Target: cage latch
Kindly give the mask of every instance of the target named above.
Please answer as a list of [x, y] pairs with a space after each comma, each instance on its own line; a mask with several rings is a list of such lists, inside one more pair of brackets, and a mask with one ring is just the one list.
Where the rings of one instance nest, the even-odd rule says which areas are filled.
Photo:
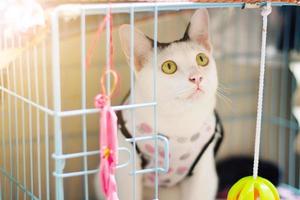
[[263, 3], [259, 2], [247, 2], [246, 4], [245, 2], [242, 8], [243, 9], [255, 9], [259, 8], [263, 6]]

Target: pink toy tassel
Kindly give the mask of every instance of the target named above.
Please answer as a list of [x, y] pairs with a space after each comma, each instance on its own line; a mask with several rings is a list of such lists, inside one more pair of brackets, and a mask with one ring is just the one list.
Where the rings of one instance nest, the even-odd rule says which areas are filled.
[[115, 113], [112, 109], [109, 104], [106, 96], [100, 94], [96, 96], [95, 101], [95, 106], [101, 109], [100, 124], [100, 151], [101, 149], [100, 158], [100, 170], [99, 177], [100, 185], [106, 200], [119, 200], [117, 193], [117, 186], [115, 177], [115, 173], [116, 167], [118, 160], [118, 155], [117, 124], [117, 117]]

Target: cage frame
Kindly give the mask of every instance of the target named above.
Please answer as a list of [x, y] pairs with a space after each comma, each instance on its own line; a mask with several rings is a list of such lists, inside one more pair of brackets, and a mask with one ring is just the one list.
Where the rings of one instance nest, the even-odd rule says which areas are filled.
[[[63, 177], [78, 175], [86, 175], [97, 172], [97, 170], [92, 170], [91, 172], [77, 173], [64, 176], [64, 160], [66, 159], [83, 156], [84, 157], [91, 155], [98, 154], [100, 151], [89, 152], [74, 154], [64, 154], [62, 150], [62, 136], [61, 119], [65, 117], [93, 114], [99, 112], [99, 109], [89, 109], [83, 108], [78, 110], [66, 111], [62, 110], [61, 105], [61, 80], [55, 78], [60, 77], [60, 65], [59, 30], [59, 16], [66, 11], [78, 11], [81, 21], [81, 33], [84, 34], [84, 16], [91, 15], [106, 15], [111, 8], [112, 13], [126, 13], [130, 14], [131, 25], [134, 29], [134, 12], [144, 12], [148, 11], [154, 13], [154, 41], [154, 47], [155, 51], [154, 55], [154, 63], [157, 63], [157, 35], [158, 13], [162, 11], [173, 11], [202, 8], [226, 8], [230, 7], [237, 8], [247, 8], [247, 3], [240, 2], [234, 3], [218, 3], [172, 2], [142, 2], [140, 3], [125, 3], [103, 4], [76, 4], [60, 5], [53, 10], [51, 14], [51, 21], [52, 57], [52, 67], [53, 101], [54, 109], [52, 110], [37, 103], [23, 97], [13, 92], [2, 86], [0, 86], [0, 90], [6, 93], [12, 97], [16, 98], [46, 113], [54, 118], [55, 146], [55, 152], [52, 156], [55, 162], [55, 170], [53, 174], [56, 180], [55, 186], [56, 188], [55, 193], [56, 199], [64, 200], [63, 181]], [[116, 106], [112, 107], [115, 110], [132, 109], [144, 107], [155, 107], [156, 103], [155, 96], [153, 102], [141, 104], [135, 104]], [[293, 4], [285, 2], [272, 2], [272, 6], [295, 6], [295, 0]], [[154, 200], [158, 199], [158, 183], [156, 178], [156, 190]], [[84, 62], [82, 62], [82, 77], [84, 77], [86, 67]], [[267, 2], [259, 2], [256, 7], [264, 6]], [[106, 43], [106, 56], [108, 56], [109, 49], [109, 45]], [[80, 56], [85, 57], [86, 52], [82, 51]], [[85, 45], [85, 41], [81, 39], [81, 45]], [[133, 53], [131, 53], [131, 60], [135, 59]], [[109, 29], [107, 28], [106, 31], [109, 36]], [[156, 177], [158, 173], [159, 169], [156, 169]], [[128, 151], [126, 149], [122, 148], [120, 150]], [[133, 62], [130, 63], [132, 70]], [[105, 26], [109, 28], [109, 23]], [[131, 34], [131, 38], [133, 38], [134, 34]], [[134, 46], [132, 42], [130, 47]], [[152, 137], [147, 139], [156, 139]], [[131, 48], [131, 52], [133, 52], [133, 48]], [[109, 83], [109, 75], [107, 78]], [[85, 88], [84, 84], [81, 88]], [[39, 198], [31, 197], [35, 199]]]

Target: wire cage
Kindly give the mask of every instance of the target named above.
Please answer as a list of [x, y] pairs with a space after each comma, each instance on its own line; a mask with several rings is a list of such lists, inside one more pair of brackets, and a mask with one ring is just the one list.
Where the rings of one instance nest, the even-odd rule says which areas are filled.
[[[149, 3], [138, 3], [94, 4], [71, 4], [58, 6], [50, 12], [47, 28], [36, 28], [28, 34], [7, 35], [3, 30], [0, 42], [1, 50], [7, 61], [0, 61], [0, 131], [0, 200], [13, 199], [96, 199], [94, 184], [94, 176], [98, 170], [98, 127], [99, 110], [94, 108], [93, 100], [100, 90], [100, 78], [109, 56], [110, 49], [109, 40], [110, 28], [105, 29], [97, 43], [93, 59], [89, 67], [85, 66], [87, 51], [92, 44], [99, 23], [111, 9], [114, 17], [113, 36], [115, 66], [121, 75], [121, 85], [117, 94], [113, 101], [113, 109], [118, 110], [132, 110], [132, 118], [137, 109], [153, 108], [154, 128], [156, 121], [156, 97], [154, 89], [153, 99], [148, 102], [136, 102], [134, 98], [134, 73], [127, 65], [118, 40], [117, 27], [125, 23], [139, 27], [154, 39], [154, 48], [156, 41], [166, 41], [175, 39], [183, 33], [191, 12], [198, 8], [209, 8], [211, 20], [211, 29], [214, 54], [217, 64], [219, 79], [225, 93], [218, 100], [217, 108], [225, 125], [225, 138], [218, 155], [218, 160], [231, 155], [252, 155], [253, 151], [258, 83], [260, 48], [261, 18], [258, 9], [239, 9], [246, 7], [259, 7], [265, 3], [254, 4], [236, 3], [193, 3], [189, 2]], [[293, 115], [293, 95], [296, 88], [296, 81], [291, 70], [291, 62], [299, 60], [299, 55], [290, 50], [290, 27], [294, 24], [285, 24], [284, 28], [278, 25], [279, 16], [283, 13], [282, 19], [289, 19], [290, 12], [274, 8], [269, 27], [264, 109], [261, 158], [277, 163], [283, 172], [283, 182], [295, 188], [300, 188], [300, 161], [295, 149], [295, 140], [299, 129], [297, 121]], [[129, 167], [132, 171], [133, 195], [136, 187], [135, 177], [142, 175], [137, 173], [135, 149], [130, 145], [126, 147], [120, 147], [120, 154], [127, 154], [128, 159], [118, 167]], [[128, 105], [121, 105], [121, 100], [131, 88], [130, 101]], [[140, 138], [136, 140], [158, 140], [156, 133], [148, 137]], [[154, 199], [159, 199], [157, 182], [152, 197]], [[282, 6], [286, 3], [274, 2], [272, 6]], [[153, 87], [158, 87], [154, 80]], [[163, 170], [157, 167], [154, 171]], [[107, 21], [106, 28], [111, 25]]]

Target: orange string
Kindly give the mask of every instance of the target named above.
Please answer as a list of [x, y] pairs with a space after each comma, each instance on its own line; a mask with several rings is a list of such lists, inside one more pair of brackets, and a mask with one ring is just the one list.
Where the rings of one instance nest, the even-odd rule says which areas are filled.
[[105, 72], [101, 77], [101, 89], [103, 94], [106, 95], [107, 95], [106, 86], [106, 75], [108, 74], [112, 75], [113, 79], [113, 85], [111, 86], [109, 98], [116, 92], [118, 81], [119, 80], [117, 72], [115, 70], [111, 70], [110, 68], [109, 72], [107, 69]]
[[102, 33], [107, 19], [107, 15], [101, 22], [98, 27], [96, 35], [92, 43], [92, 46], [89, 48], [88, 53], [86, 57], [86, 67], [89, 68], [89, 65], [90, 67], [92, 57], [97, 44], [98, 44], [99, 39], [101, 34], [101, 31]]
[[113, 60], [113, 51], [114, 53], [113, 42], [112, 34], [113, 26], [113, 20], [111, 12], [111, 9], [109, 9], [108, 19], [110, 22], [110, 28], [109, 26], [110, 30], [110, 49], [109, 64], [109, 68], [112, 69], [114, 65]]
[[113, 76], [113, 85], [111, 86], [109, 98], [115, 93], [119, 81], [119, 77], [117, 73], [114, 69], [113, 57], [114, 53], [113, 40], [112, 34], [113, 28], [113, 21], [111, 12], [110, 8], [109, 11], [105, 17], [100, 23], [98, 27], [96, 35], [94, 39], [91, 47], [89, 48], [88, 53], [86, 57], [86, 67], [89, 68], [93, 54], [98, 43], [100, 38], [101, 33], [102, 33], [107, 22], [108, 19], [110, 23], [109, 30], [110, 28], [109, 43], [110, 48], [109, 55], [108, 66], [104, 69], [104, 73], [101, 77], [101, 81], [100, 81], [102, 93], [107, 96], [106, 86], [105, 88], [106, 82], [106, 75], [109, 74]]

